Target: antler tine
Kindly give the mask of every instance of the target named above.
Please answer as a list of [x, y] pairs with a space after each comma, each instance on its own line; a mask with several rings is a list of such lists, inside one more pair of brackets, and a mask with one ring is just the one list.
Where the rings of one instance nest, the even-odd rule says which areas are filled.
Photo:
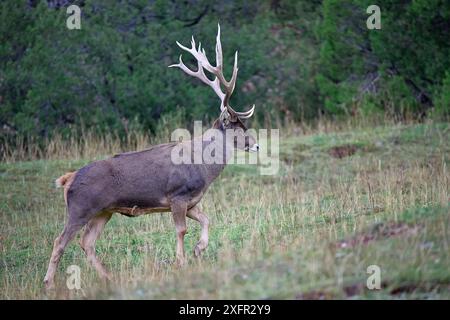
[[235, 114], [236, 115], [240, 118], [242, 119], [246, 119], [250, 118], [253, 114], [254, 113], [255, 105], [253, 105], [251, 109], [247, 111], [243, 112], [237, 112], [233, 110]]
[[[237, 70], [238, 72], [237, 63], [237, 50], [235, 54], [235, 59], [233, 69], [232, 77], [230, 81], [226, 80], [223, 74], [223, 60], [222, 47], [220, 37], [221, 33], [220, 32], [220, 24], [218, 24], [218, 30], [216, 38], [216, 72], [214, 73], [219, 79], [225, 89], [225, 98], [222, 104], [232, 111], [234, 111], [229, 105], [229, 101], [232, 94], [234, 90], [237, 77]], [[203, 49], [203, 53], [206, 57], [204, 50]]]
[[225, 105], [229, 105], [229, 100], [231, 96], [234, 91], [235, 86], [237, 78], [238, 66], [237, 68], [238, 52], [237, 50], [235, 53], [235, 56], [233, 70], [232, 76], [229, 82], [226, 82], [224, 85], [226, 89], [227, 93], [226, 97], [226, 101]]
[[221, 91], [219, 83], [216, 80], [212, 81], [206, 77], [205, 73], [204, 75], [203, 67], [200, 61], [197, 61], [198, 65], [198, 70], [194, 71], [190, 69], [186, 66], [182, 60], [182, 55], [180, 55], [178, 64], [174, 64], [167, 66], [170, 67], [177, 67], [179, 68], [189, 75], [195, 77], [199, 79], [204, 83], [212, 88], [222, 101], [223, 101], [225, 94]]
[[216, 38], [216, 64], [218, 69], [222, 71], [223, 69], [223, 59], [221, 42], [220, 37], [220, 24], [218, 24], [218, 32]]
[[[216, 45], [215, 49], [216, 53], [216, 66], [212, 66], [208, 59], [204, 48], [202, 48], [200, 41], [197, 49], [194, 37], [191, 38], [191, 48], [185, 47], [177, 41], [177, 45], [183, 50], [192, 54], [197, 61], [198, 67], [197, 71], [190, 70], [182, 61], [182, 57], [180, 54], [179, 63], [168, 66], [171, 67], [178, 67], [189, 75], [197, 78], [212, 88], [221, 100], [221, 104], [220, 108], [222, 112], [226, 110], [244, 119], [248, 118], [254, 113], [254, 107], [250, 110], [246, 112], [235, 112], [229, 104], [230, 98], [235, 88], [238, 70], [237, 64], [238, 60], [238, 51], [235, 52], [235, 56], [233, 70], [231, 79], [228, 81], [224, 78], [223, 71], [223, 60], [222, 47], [220, 37], [220, 26], [218, 23], [218, 30], [216, 38]], [[204, 69], [216, 76], [215, 79], [211, 81], [205, 74]], [[221, 85], [225, 88], [225, 93], [221, 90]]]

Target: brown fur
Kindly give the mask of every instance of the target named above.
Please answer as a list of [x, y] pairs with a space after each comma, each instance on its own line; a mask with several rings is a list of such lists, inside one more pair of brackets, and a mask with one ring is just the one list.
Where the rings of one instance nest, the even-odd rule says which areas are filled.
[[56, 188], [63, 187], [70, 181], [68, 180], [72, 180], [74, 175], [77, 172], [68, 172], [66, 173], [55, 180]]
[[55, 183], [57, 188], [64, 187], [64, 197], [66, 205], [67, 205], [67, 194], [70, 187], [74, 179], [76, 172], [77, 171], [73, 172], [68, 172], [57, 179], [56, 178]]

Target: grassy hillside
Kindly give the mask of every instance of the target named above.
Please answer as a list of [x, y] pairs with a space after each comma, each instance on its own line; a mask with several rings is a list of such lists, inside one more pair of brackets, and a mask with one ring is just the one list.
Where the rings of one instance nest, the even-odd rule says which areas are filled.
[[[54, 189], [53, 180], [68, 170], [76, 169], [93, 159], [0, 163], [0, 298], [186, 298], [190, 299], [217, 298], [297, 299], [320, 298], [450, 298], [449, 216], [450, 206], [450, 124], [429, 124], [386, 126], [351, 131], [303, 133], [294, 131], [281, 139], [281, 168], [278, 176], [260, 176], [255, 168], [250, 166], [229, 166], [211, 188], [203, 201], [203, 208], [210, 218], [210, 244], [201, 260], [193, 258], [192, 249], [199, 237], [200, 225], [189, 219], [186, 240], [189, 264], [180, 270], [173, 263], [175, 255], [175, 231], [169, 214], [154, 214], [132, 219], [115, 214], [97, 243], [97, 252], [114, 276], [112, 284], [103, 284], [87, 262], [78, 244], [79, 237], [69, 245], [62, 259], [56, 279], [57, 290], [49, 294], [44, 292], [42, 284], [54, 238], [63, 228], [65, 213], [62, 191]], [[81, 267], [82, 291], [70, 291], [65, 288], [66, 268], [74, 263]], [[366, 289], [367, 269], [371, 264], [381, 267], [382, 290]]]

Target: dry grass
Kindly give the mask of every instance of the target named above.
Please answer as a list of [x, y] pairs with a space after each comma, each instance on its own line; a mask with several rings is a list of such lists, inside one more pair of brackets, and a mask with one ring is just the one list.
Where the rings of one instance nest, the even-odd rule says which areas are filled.
[[[88, 266], [76, 240], [69, 246], [62, 260], [57, 278], [58, 290], [50, 295], [43, 291], [42, 282], [54, 238], [62, 228], [64, 221], [64, 205], [61, 192], [52, 188], [53, 179], [65, 171], [78, 168], [94, 158], [111, 153], [107, 142], [92, 153], [78, 149], [82, 155], [71, 159], [71, 151], [63, 152], [58, 146], [48, 150], [52, 160], [6, 163], [0, 165], [1, 266], [0, 271], [0, 297], [8, 299], [27, 298], [186, 298], [190, 299], [281, 298], [450, 298], [449, 241], [450, 176], [448, 168], [450, 156], [450, 125], [429, 123], [416, 125], [400, 125], [353, 129], [346, 127], [287, 128], [282, 134], [281, 151], [282, 165], [278, 176], [260, 176], [254, 166], [230, 165], [213, 185], [203, 200], [203, 208], [211, 220], [210, 244], [203, 258], [199, 260], [193, 258], [192, 250], [199, 236], [199, 225], [189, 220], [186, 241], [189, 259], [188, 266], [180, 270], [173, 265], [175, 250], [174, 229], [169, 214], [155, 214], [134, 219], [115, 215], [98, 242], [97, 252], [114, 275], [114, 281], [107, 285], [100, 282], [94, 270]], [[80, 265], [82, 272], [82, 291], [70, 291], [65, 288], [65, 269], [72, 264]], [[375, 264], [381, 267], [383, 290], [370, 291], [365, 287], [367, 266]], [[340, 159], [328, 154], [331, 147], [354, 145], [357, 153]], [[404, 226], [406, 231], [377, 233], [379, 227]], [[342, 242], [352, 242], [351, 246], [341, 247]], [[352, 241], [361, 237], [371, 241]], [[96, 150], [87, 144], [84, 150]]]
[[[183, 127], [179, 118], [162, 118], [154, 134], [140, 130], [128, 130], [123, 136], [113, 132], [100, 135], [94, 130], [84, 128], [79, 132], [72, 129], [68, 138], [59, 133], [53, 134], [50, 138], [46, 138], [40, 141], [35, 137], [28, 137], [18, 136], [13, 141], [0, 143], [0, 162], [11, 163], [22, 161], [43, 160], [71, 160], [96, 159], [131, 150], [141, 150], [156, 144], [168, 142], [174, 129]], [[301, 135], [309, 135], [333, 133], [354, 130], [360, 130], [366, 127], [372, 127], [376, 125], [395, 126], [391, 119], [371, 119], [357, 117], [359, 118], [350, 118], [345, 121], [334, 121], [330, 119], [321, 119], [315, 122], [297, 123], [285, 123], [277, 122], [274, 124], [253, 122], [252, 128], [262, 127], [267, 128], [282, 128], [281, 133], [284, 138]], [[207, 127], [208, 122], [204, 122]]]
[[59, 133], [53, 134], [50, 138], [46, 138], [39, 142], [35, 137], [26, 137], [18, 136], [13, 141], [0, 143], [0, 150], [2, 153], [0, 156], [0, 161], [7, 163], [12, 163], [20, 161], [45, 160], [51, 160], [55, 159], [62, 160], [96, 159], [109, 156], [121, 152], [133, 150], [141, 150], [147, 148], [152, 145], [167, 142], [170, 137], [171, 133], [175, 128], [180, 127], [180, 121], [175, 118], [162, 118], [154, 134], [140, 130], [129, 129], [124, 135], [119, 136], [119, 134], [113, 132], [100, 135], [94, 129], [82, 129], [81, 132], [69, 129], [70, 133], [68, 138]]

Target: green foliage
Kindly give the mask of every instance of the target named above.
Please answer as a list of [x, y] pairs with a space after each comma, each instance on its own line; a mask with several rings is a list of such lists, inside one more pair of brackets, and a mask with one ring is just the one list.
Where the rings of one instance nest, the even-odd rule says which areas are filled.
[[[276, 65], [276, 81], [274, 85], [274, 95], [270, 96], [270, 102], [289, 119], [299, 120], [315, 118], [319, 115], [323, 108], [321, 107], [322, 101], [318, 94], [318, 88], [315, 79], [317, 73], [319, 52], [316, 34], [316, 29], [320, 19], [321, 1], [297, 1], [280, 1], [274, 11], [272, 28], [276, 42], [275, 50], [277, 54], [271, 63]], [[272, 115], [277, 115], [273, 111]]]
[[[138, 125], [145, 129], [154, 130], [162, 115], [169, 116], [188, 108], [186, 121], [218, 116], [218, 100], [211, 90], [177, 69], [167, 69], [168, 65], [177, 62], [181, 50], [176, 46], [175, 41], [187, 44], [193, 34], [202, 41], [209, 55], [213, 59], [217, 22], [221, 22], [224, 51], [225, 73], [229, 78], [235, 49], [239, 51], [240, 65], [239, 86], [256, 74], [266, 79], [272, 70], [266, 52], [270, 51], [271, 41], [266, 32], [260, 30], [268, 27], [264, 14], [256, 15], [256, 3], [251, 5], [235, 3], [236, 18], [242, 23], [234, 26], [231, 19], [222, 19], [222, 12], [229, 9], [212, 5], [220, 11], [210, 9], [211, 13], [192, 26], [187, 26], [191, 18], [182, 16], [188, 12], [194, 16], [201, 14], [204, 7], [210, 7], [209, 2], [204, 1], [191, 8], [189, 3], [182, 4], [159, 1], [153, 3], [133, 1], [119, 3], [112, 1], [84, 1], [82, 7], [82, 30], [67, 30], [66, 25], [66, 8], [50, 9], [45, 1], [40, 1], [34, 8], [24, 2], [6, 1], [1, 4], [2, 19], [1, 34], [3, 41], [0, 47], [2, 72], [0, 93], [4, 105], [0, 114], [0, 123], [11, 132], [21, 135], [47, 137], [56, 130], [69, 133], [76, 129], [96, 129], [100, 133], [109, 131], [124, 133], [132, 126]], [[238, 110], [254, 102], [263, 101], [269, 82], [264, 86], [257, 86], [253, 91], [243, 92], [239, 88], [231, 101]], [[189, 55], [184, 54], [184, 60], [192, 65]]]
[[394, 116], [412, 114], [422, 114], [435, 105], [442, 108], [439, 98], [435, 101], [433, 94], [441, 84], [446, 71], [450, 70], [450, 45], [448, 38], [450, 27], [450, 4], [445, 1], [400, 1], [386, 0], [379, 3], [381, 11], [381, 30], [370, 30], [366, 28], [366, 20], [369, 16], [365, 10], [372, 2], [367, 0], [354, 0], [345, 2], [333, 0], [325, 0], [323, 4], [323, 20], [320, 26], [321, 52], [320, 59], [321, 71], [317, 78], [320, 91], [324, 96], [325, 106], [328, 111], [335, 114], [354, 111], [355, 107], [364, 110], [367, 96], [371, 94], [370, 105], [373, 110], [379, 109], [387, 111]]
[[[449, 116], [450, 43], [448, 39], [450, 28], [450, 3], [440, 0], [380, 1], [382, 30], [368, 30], [366, 26], [368, 0], [339, 1], [335, 0], [220, 1], [194, 0], [182, 1], [62, 1], [63, 7], [55, 7], [54, 2], [5, 0], [0, 3], [0, 143], [15, 137], [47, 138], [58, 132], [66, 136], [87, 129], [103, 133], [113, 132], [123, 136], [132, 129], [156, 132], [162, 119], [179, 118], [180, 113], [186, 125], [200, 119], [210, 121], [218, 115], [218, 99], [210, 89], [176, 69], [167, 69], [168, 65], [176, 62], [181, 51], [174, 41], [188, 44], [192, 34], [200, 41], [213, 61], [217, 22], [221, 23], [226, 77], [230, 74], [235, 49], [239, 51], [239, 79], [231, 104], [240, 111], [255, 103], [258, 109], [254, 117], [267, 121], [280, 120], [309, 120], [323, 114], [349, 116], [359, 113], [365, 114], [384, 113], [401, 119], [409, 115], [423, 115], [434, 108], [436, 117]], [[78, 4], [82, 10], [81, 30], [67, 30], [66, 25], [68, 3]], [[189, 54], [183, 54], [184, 61], [194, 67]]]
[[437, 90], [436, 97], [436, 115], [441, 117], [445, 117], [449, 118], [450, 116], [450, 71], [447, 71], [441, 87]]

